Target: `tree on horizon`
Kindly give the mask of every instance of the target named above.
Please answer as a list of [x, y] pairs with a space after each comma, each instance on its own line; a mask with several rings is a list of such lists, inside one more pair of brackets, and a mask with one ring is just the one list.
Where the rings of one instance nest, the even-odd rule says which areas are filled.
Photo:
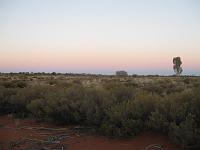
[[181, 66], [182, 64], [181, 58], [179, 57], [174, 57], [173, 60], [173, 67], [174, 71], [178, 77], [179, 75], [180, 77], [180, 73], [181, 74], [183, 70]]

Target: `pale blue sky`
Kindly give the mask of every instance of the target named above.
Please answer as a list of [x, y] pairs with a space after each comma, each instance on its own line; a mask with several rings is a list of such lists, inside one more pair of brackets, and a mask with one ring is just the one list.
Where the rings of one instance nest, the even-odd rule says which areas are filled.
[[130, 73], [151, 74], [172, 74], [172, 58], [175, 56], [181, 56], [183, 60], [183, 69], [186, 74], [200, 74], [200, 0], [97, 0], [0, 0], [0, 1], [0, 71], [48, 71], [71, 72], [104, 73], [108, 74], [120, 69], [126, 70]]

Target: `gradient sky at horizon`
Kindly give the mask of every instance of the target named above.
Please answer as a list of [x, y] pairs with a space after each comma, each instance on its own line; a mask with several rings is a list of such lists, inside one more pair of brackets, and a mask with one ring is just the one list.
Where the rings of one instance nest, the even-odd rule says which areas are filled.
[[22, 71], [45, 72], [65, 72], [113, 74], [117, 70], [125, 70], [132, 74], [173, 74], [172, 63], [173, 57], [178, 56], [182, 57], [184, 74], [200, 74], [200, 0], [0, 0], [0, 72], [18, 72]]

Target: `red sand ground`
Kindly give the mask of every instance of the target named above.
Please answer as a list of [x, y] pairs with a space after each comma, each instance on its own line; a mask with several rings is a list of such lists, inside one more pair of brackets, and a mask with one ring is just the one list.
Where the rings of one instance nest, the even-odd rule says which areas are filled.
[[[0, 150], [7, 150], [11, 149], [16, 150], [23, 150], [32, 147], [32, 150], [39, 150], [38, 146], [39, 147], [43, 147], [45, 149], [56, 148], [74, 150], [145, 150], [145, 147], [152, 144], [157, 144], [162, 145], [164, 150], [180, 150], [180, 148], [170, 142], [167, 136], [155, 133], [149, 132], [143, 133], [134, 138], [130, 139], [123, 140], [111, 139], [105, 137], [99, 136], [95, 136], [84, 134], [79, 134], [72, 129], [71, 127], [67, 127], [63, 130], [54, 131], [46, 130], [42, 129], [38, 130], [28, 128], [26, 127], [41, 127], [57, 129], [63, 128], [63, 127], [50, 124], [46, 123], [39, 123], [29, 119], [23, 119], [25, 120], [17, 119], [13, 119], [12, 116], [7, 115], [5, 116], [0, 116]], [[62, 139], [60, 143], [50, 144], [42, 144], [37, 140], [46, 140], [53, 136], [64, 134], [65, 132], [70, 136]], [[25, 126], [26, 128], [20, 128]]]

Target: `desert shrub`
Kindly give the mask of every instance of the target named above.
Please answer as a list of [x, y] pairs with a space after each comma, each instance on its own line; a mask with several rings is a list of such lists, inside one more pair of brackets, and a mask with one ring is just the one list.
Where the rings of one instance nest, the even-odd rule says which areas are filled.
[[16, 81], [15, 83], [17, 88], [23, 88], [27, 87], [27, 82], [23, 81]]
[[5, 88], [23, 88], [27, 87], [27, 82], [25, 81], [21, 81], [15, 80], [17, 81], [13, 80], [15, 81], [5, 81], [1, 83]]
[[35, 86], [31, 88], [21, 88], [23, 89], [18, 88], [16, 93], [10, 97], [9, 102], [9, 104], [12, 109], [11, 108], [11, 113], [13, 113], [20, 117], [23, 117], [28, 115], [29, 113], [26, 106], [34, 99], [43, 98], [44, 92], [49, 90], [48, 89], [46, 86]]
[[81, 113], [86, 115], [86, 124], [98, 126], [102, 123], [103, 119], [105, 116], [105, 112], [108, 107], [110, 107], [113, 98], [111, 96], [109, 92], [104, 90], [105, 89], [97, 88], [87, 88], [83, 102], [80, 108]]
[[55, 120], [66, 123], [75, 123], [80, 122], [81, 116], [80, 118], [79, 108], [81, 101], [81, 100], [83, 97], [82, 93], [83, 95], [82, 88], [77, 86], [75, 87], [71, 87], [61, 92], [62, 91], [57, 91], [57, 92], [46, 96], [47, 101], [49, 108], [50, 111], [48, 112], [51, 117]]
[[147, 122], [148, 128], [155, 130], [156, 131], [167, 133], [166, 132], [168, 131], [169, 123], [169, 122], [165, 115], [164, 115], [157, 110], [153, 112], [151, 112], [148, 123]]
[[36, 86], [30, 84], [29, 86], [25, 81], [2, 81], [0, 84], [0, 113], [10, 113], [17, 114], [18, 117], [32, 116], [41, 120], [54, 120], [57, 122], [67, 124], [76, 124], [93, 127], [101, 134], [118, 137], [123, 137], [134, 136], [147, 129], [161, 132], [169, 135], [174, 142], [181, 145], [185, 148], [199, 148], [200, 134], [200, 87], [194, 85], [193, 80], [198, 83], [199, 79], [194, 79], [190, 81], [188, 90], [184, 80], [178, 78], [176, 82], [169, 80], [163, 79], [163, 81], [157, 80], [140, 87], [127, 84], [116, 79], [110, 80], [112, 81], [107, 80], [100, 85], [85, 86], [81, 84], [72, 82], [66, 85], [64, 80], [52, 80], [55, 86], [51, 86], [45, 82]]
[[186, 84], [187, 84], [191, 83], [191, 79], [187, 77], [184, 79], [183, 78], [183, 82]]
[[163, 91], [165, 90], [164, 87], [161, 86], [161, 85], [154, 83], [156, 84], [149, 84], [143, 87], [144, 90], [148, 92], [155, 93], [159, 94], [160, 95], [165, 92]]
[[121, 83], [115, 82], [111, 83], [113, 82], [109, 83], [108, 83], [104, 85], [104, 86], [107, 91], [108, 89], [111, 95], [114, 99], [116, 103], [120, 103], [120, 102], [128, 100], [134, 98], [135, 94], [134, 92], [134, 88], [133, 87], [127, 86]]
[[49, 115], [58, 120], [60, 117], [60, 121], [64, 122], [65, 123], [77, 123], [86, 124], [92, 126], [97, 126], [101, 123], [102, 119], [104, 116], [104, 111], [105, 107], [109, 106], [109, 102], [110, 100], [107, 92], [101, 89], [93, 88], [84, 88], [81, 86], [75, 85], [77, 86], [72, 86], [68, 88], [61, 93], [59, 92], [56, 94], [45, 97], [47, 99], [48, 107], [49, 105], [52, 109], [53, 108], [50, 114]]
[[[51, 118], [54, 120], [64, 123], [72, 123], [70, 124], [81, 122], [82, 116], [83, 115], [80, 111], [80, 106], [84, 97], [84, 89], [80, 86], [71, 86], [71, 87], [64, 89], [60, 89], [56, 87], [52, 87], [43, 93], [43, 98], [36, 101], [34, 99], [27, 107], [37, 119], [37, 117], [42, 117]], [[38, 106], [38, 112], [40, 112], [41, 113], [34, 112], [34, 110], [35, 104], [37, 108]]]
[[143, 87], [144, 90], [149, 92], [158, 94], [162, 96], [168, 95], [173, 93], [180, 92], [181, 92], [185, 90], [185, 87], [181, 84], [179, 82], [175, 82], [175, 84], [172, 80], [168, 79], [162, 79], [164, 80], [160, 80], [156, 81], [156, 79], [154, 82], [147, 84]]
[[72, 86], [71, 84], [66, 82], [65, 80], [61, 80], [51, 79], [52, 80], [48, 80], [47, 83], [48, 84], [52, 86], [56, 86], [62, 88], [66, 88]]
[[[51, 119], [57, 118], [58, 121], [60, 117], [61, 118], [63, 119], [63, 117], [61, 116], [59, 117], [54, 114], [56, 114], [58, 113], [60, 101], [61, 97], [63, 97], [63, 89], [60, 90], [56, 87], [46, 87], [39, 91], [36, 90], [38, 90], [36, 87], [35, 91], [36, 89], [35, 93], [30, 93], [33, 94], [30, 98], [29, 102], [27, 103], [26, 108], [31, 114], [32, 115], [36, 118], [42, 119], [46, 119], [53, 118]], [[36, 95], [33, 95], [37, 93], [37, 97]], [[61, 104], [61, 106], [65, 106], [63, 105]]]
[[132, 116], [132, 111], [131, 111], [134, 106], [134, 104], [129, 102], [130, 101], [124, 101], [123, 103], [117, 104], [113, 106], [109, 109], [106, 112], [105, 120], [101, 126], [101, 131], [105, 134], [111, 136], [119, 136], [117, 137], [126, 136], [132, 136], [137, 134], [141, 131], [143, 127], [143, 123], [140, 117]]
[[142, 92], [138, 92], [134, 102], [135, 106], [135, 110], [137, 111], [134, 111], [141, 115], [142, 118], [140, 118], [144, 121], [146, 121], [147, 120], [150, 113], [154, 111], [157, 107], [159, 103], [161, 98], [158, 94], [152, 93]]
[[13, 108], [11, 104], [11, 97], [17, 94], [17, 89], [13, 89], [13, 88], [11, 89], [3, 87], [0, 87], [0, 114], [6, 113], [10, 113], [12, 112], [12, 108]]
[[32, 114], [33, 115], [37, 118], [40, 119], [45, 117], [46, 115], [45, 109], [46, 103], [44, 99], [40, 98], [36, 99], [35, 99], [31, 101], [31, 102], [26, 105], [26, 107]]
[[192, 83], [193, 87], [198, 88], [200, 87], [200, 78], [195, 78], [193, 79], [191, 85]]
[[194, 148], [199, 149], [200, 147], [199, 141], [200, 137], [200, 121], [199, 117], [200, 113], [200, 98], [199, 89], [194, 89], [191, 91], [186, 91], [179, 93], [175, 93], [167, 96], [163, 99], [162, 100], [156, 110], [157, 111], [151, 112], [149, 119], [148, 126], [152, 129], [158, 131], [164, 132], [169, 134], [171, 139], [176, 143], [182, 145], [183, 148]]
[[141, 92], [136, 95], [135, 98], [123, 101], [119, 103], [113, 103], [110, 108], [106, 111], [105, 119], [101, 127], [104, 132], [105, 130], [105, 134], [107, 134], [113, 136], [133, 136], [137, 134], [145, 129], [146, 122], [148, 119], [150, 112], [154, 111], [155, 108], [160, 97], [158, 95], [146, 93], [147, 92]]
[[188, 149], [199, 149], [200, 147], [200, 128], [195, 119], [195, 116], [191, 115], [193, 114], [188, 114], [185, 121], [184, 121], [179, 124], [177, 124], [174, 122], [170, 124], [169, 135], [172, 140], [176, 143], [180, 144], [183, 148]]
[[74, 84], [81, 85], [82, 83], [80, 79], [79, 79], [75, 79], [72, 81]]
[[54, 85], [58, 84], [58, 81], [56, 80], [49, 80], [47, 83], [50, 85]]
[[3, 86], [6, 88], [15, 88], [16, 86], [17, 85], [13, 82], [9, 81], [5, 81], [4, 83], [3, 81]]

